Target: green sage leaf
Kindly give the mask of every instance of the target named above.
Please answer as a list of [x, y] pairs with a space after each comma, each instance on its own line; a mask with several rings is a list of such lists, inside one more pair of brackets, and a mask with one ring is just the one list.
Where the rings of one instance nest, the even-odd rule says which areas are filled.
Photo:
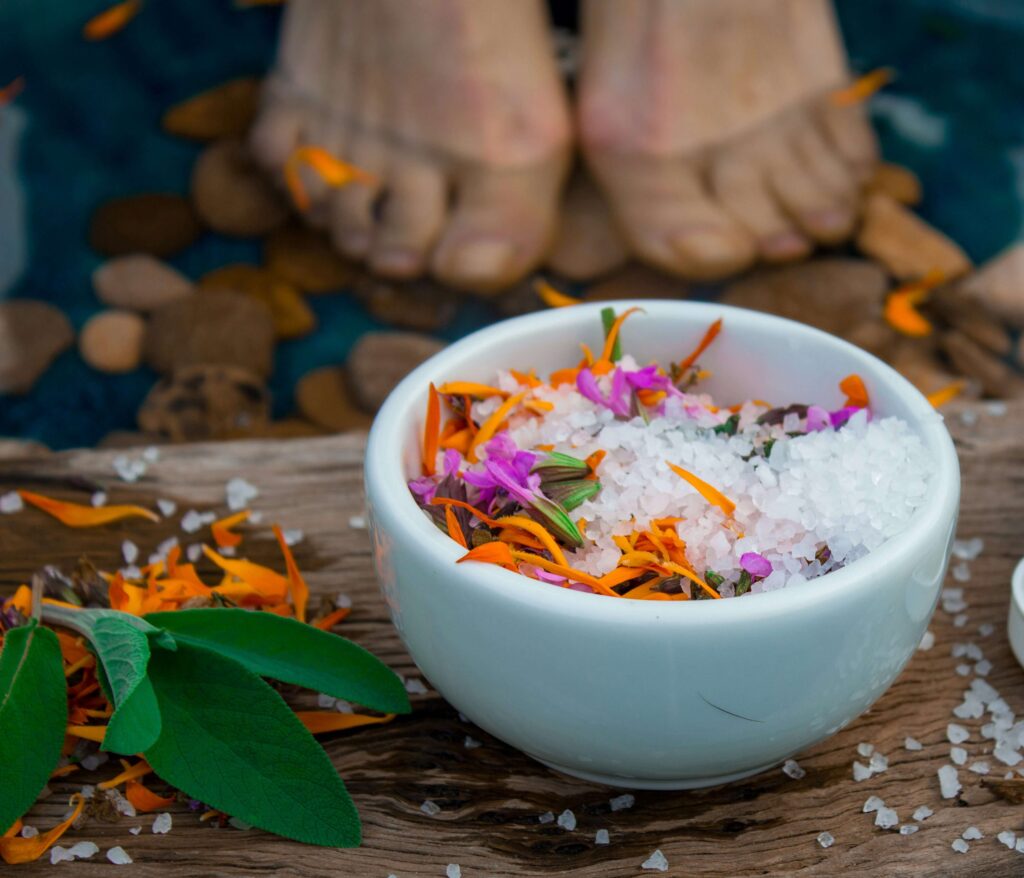
[[327, 846], [357, 846], [361, 840], [361, 829], [356, 808], [329, 758], [281, 698], [267, 683], [232, 659], [179, 638], [176, 652], [155, 649], [148, 668], [164, 724], [159, 739], [144, 755], [159, 777], [195, 798], [261, 829], [303, 842]]
[[55, 633], [32, 620], [26, 625], [9, 630], [5, 635], [0, 657], [0, 763], [2, 774], [0, 785], [0, 835], [31, 807], [60, 759], [67, 723], [67, 692], [59, 643]]
[[151, 681], [146, 677], [141, 680], [128, 697], [117, 706], [109, 722], [102, 744], [102, 750], [128, 755], [144, 752], [156, 742], [162, 729], [162, 719]]
[[299, 622], [272, 614], [241, 609], [218, 608], [184, 610], [149, 614], [145, 617], [149, 622], [170, 632], [178, 643], [201, 646], [233, 659], [254, 673], [355, 702], [386, 713], [407, 713], [410, 709], [408, 697], [400, 679], [375, 656], [347, 639]]

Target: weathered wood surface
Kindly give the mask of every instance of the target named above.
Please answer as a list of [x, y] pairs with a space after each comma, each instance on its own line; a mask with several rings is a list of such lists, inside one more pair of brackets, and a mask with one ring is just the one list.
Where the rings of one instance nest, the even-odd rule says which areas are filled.
[[[849, 728], [797, 757], [807, 775], [794, 781], [777, 769], [738, 783], [704, 791], [669, 793], [637, 791], [635, 808], [612, 813], [608, 801], [617, 791], [559, 776], [461, 720], [437, 694], [413, 698], [415, 714], [387, 725], [337, 735], [324, 742], [364, 817], [365, 843], [356, 851], [306, 847], [259, 832], [209, 828], [179, 807], [170, 835], [152, 835], [149, 816], [112, 825], [92, 822], [66, 839], [93, 839], [103, 850], [120, 843], [134, 858], [131, 875], [170, 876], [444, 876], [447, 863], [460, 863], [465, 878], [561, 874], [605, 878], [645, 874], [639, 866], [657, 847], [669, 858], [669, 875], [984, 875], [992, 878], [1024, 874], [1024, 856], [1005, 849], [994, 837], [1002, 829], [1024, 830], [1024, 806], [1011, 806], [981, 788], [979, 777], [961, 768], [964, 792], [958, 803], [941, 800], [935, 771], [950, 760], [945, 728], [969, 680], [954, 673], [953, 642], [975, 641], [995, 667], [988, 677], [1019, 715], [1024, 714], [1024, 673], [1013, 660], [1005, 636], [1009, 576], [1024, 544], [1024, 404], [997, 418], [977, 405], [978, 423], [967, 427], [954, 408], [948, 415], [961, 452], [964, 488], [960, 535], [984, 537], [985, 548], [965, 586], [969, 621], [959, 630], [940, 608], [933, 621], [934, 649], [918, 652], [891, 690]], [[1, 465], [0, 492], [15, 484], [70, 498], [81, 495], [47, 481], [81, 475], [103, 483], [114, 502], [176, 499], [180, 508], [175, 520], [161, 525], [127, 522], [96, 530], [70, 531], [32, 509], [0, 518], [0, 593], [8, 593], [43, 563], [72, 564], [83, 552], [107, 567], [118, 565], [121, 540], [130, 537], [146, 552], [177, 529], [179, 515], [189, 508], [223, 508], [225, 481], [242, 474], [262, 490], [253, 507], [307, 535], [295, 551], [314, 591], [350, 593], [355, 607], [343, 630], [404, 675], [417, 674], [393, 630], [376, 590], [366, 531], [349, 527], [349, 518], [362, 512], [360, 462], [364, 436], [169, 447], [136, 485], [120, 483], [110, 467], [115, 453], [80, 451]], [[937, 812], [908, 837], [876, 828], [861, 806], [872, 793], [880, 796], [906, 820], [923, 803]], [[850, 774], [858, 742], [871, 742], [890, 759], [888, 771], [857, 784]], [[32, 823], [50, 826], [83, 776], [53, 782], [54, 796], [32, 810]], [[46, 862], [2, 871], [28, 876], [68, 868], [83, 876], [116, 873], [101, 853], [92, 860], [55, 868]], [[277, 564], [276, 548], [268, 531], [246, 542], [253, 560]], [[574, 833], [537, 822], [540, 813], [573, 810], [580, 824]], [[982, 721], [968, 720], [970, 758], [987, 758], [1001, 771], [978, 732]], [[970, 824], [986, 833], [962, 856], [949, 846]], [[824, 829], [836, 836], [835, 846], [824, 851], [814, 839]], [[601, 827], [610, 831], [611, 845], [595, 846], [593, 833]], [[902, 748], [908, 733], [925, 743], [920, 753]], [[426, 798], [443, 809], [432, 818], [419, 810]], [[483, 741], [479, 749], [464, 748], [467, 733]], [[996, 626], [990, 637], [979, 636], [978, 625], [987, 622]], [[128, 834], [129, 825], [144, 824], [139, 836]]]

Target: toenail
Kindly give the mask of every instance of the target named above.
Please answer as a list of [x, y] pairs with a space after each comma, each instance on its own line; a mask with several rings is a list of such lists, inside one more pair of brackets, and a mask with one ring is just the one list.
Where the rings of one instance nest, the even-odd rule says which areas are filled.
[[809, 250], [809, 243], [804, 237], [793, 231], [783, 231], [761, 239], [761, 249], [764, 255], [770, 258], [791, 258], [803, 255]]
[[503, 240], [478, 240], [460, 246], [455, 250], [452, 263], [453, 271], [460, 276], [485, 279], [504, 272], [514, 253], [514, 248], [511, 242]]
[[735, 240], [731, 235], [715, 229], [696, 229], [676, 234], [671, 238], [672, 244], [678, 249], [690, 256], [700, 260], [714, 263], [735, 261], [740, 254]]
[[827, 232], [835, 232], [843, 230], [849, 225], [850, 219], [849, 215], [845, 210], [830, 208], [806, 213], [806, 220], [809, 226]]
[[418, 269], [422, 261], [420, 255], [412, 251], [401, 249], [386, 249], [374, 254], [372, 258], [372, 264], [379, 271], [385, 272], [408, 273]]

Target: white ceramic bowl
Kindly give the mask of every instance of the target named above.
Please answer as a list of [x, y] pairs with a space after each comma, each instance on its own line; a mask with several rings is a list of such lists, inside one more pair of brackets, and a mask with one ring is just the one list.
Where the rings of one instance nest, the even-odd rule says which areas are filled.
[[[420, 670], [451, 704], [490, 733], [564, 773], [615, 785], [646, 788], [706, 787], [759, 772], [837, 731], [871, 705], [888, 687], [915, 650], [936, 604], [955, 528], [959, 496], [959, 466], [949, 433], [926, 399], [891, 367], [842, 340], [797, 323], [754, 312], [703, 303], [646, 301], [581, 305], [519, 317], [486, 328], [448, 347], [412, 372], [391, 394], [373, 424], [366, 455], [365, 476], [376, 568], [395, 625]], [[646, 310], [625, 323], [621, 343], [642, 362], [678, 360], [690, 350], [715, 318], [724, 317], [723, 333], [700, 361], [715, 374], [703, 387], [725, 402], [764, 397], [777, 403], [812, 402], [836, 408], [843, 402], [836, 383], [852, 371], [862, 375], [877, 414], [900, 416], [915, 426], [936, 461], [926, 500], [903, 533], [848, 567], [803, 585], [737, 599], [680, 603], [621, 601], [537, 583], [492, 565], [455, 562], [464, 551], [434, 526], [417, 506], [405, 483], [417, 473], [428, 381], [463, 380], [491, 381], [496, 367], [537, 368], [539, 375], [577, 362], [582, 341], [601, 349], [600, 308], [609, 304], [618, 310], [638, 303]]]

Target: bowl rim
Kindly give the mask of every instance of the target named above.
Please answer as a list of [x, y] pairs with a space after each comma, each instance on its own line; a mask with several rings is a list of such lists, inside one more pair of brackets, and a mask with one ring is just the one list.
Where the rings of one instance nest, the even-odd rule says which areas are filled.
[[[452, 578], [469, 581], [494, 599], [532, 605], [541, 610], [625, 624], [705, 623], [713, 618], [737, 621], [752, 617], [779, 616], [835, 601], [837, 591], [870, 590], [885, 580], [886, 569], [904, 553], [923, 552], [938, 532], [945, 538], [950, 518], [955, 520], [960, 492], [959, 465], [955, 447], [941, 415], [911, 383], [882, 360], [844, 340], [816, 328], [775, 315], [711, 302], [638, 299], [588, 303], [533, 313], [500, 321], [463, 337], [419, 365], [394, 388], [376, 416], [367, 441], [364, 471], [365, 487], [370, 506], [385, 509], [407, 543], [441, 565], [450, 566]], [[435, 527], [415, 501], [405, 481], [402, 463], [407, 436], [400, 427], [412, 408], [423, 403], [423, 390], [439, 367], [514, 334], [540, 328], [568, 327], [598, 318], [603, 308], [623, 308], [637, 306], [667, 320], [684, 311], [696, 322], [707, 324], [720, 317], [756, 332], [760, 324], [822, 340], [845, 352], [854, 361], [861, 360], [899, 395], [914, 416], [913, 427], [936, 458], [925, 499], [904, 530], [867, 555], [841, 569], [797, 585], [735, 599], [679, 602], [611, 601], [600, 596], [565, 588], [524, 588], [524, 576], [492, 564], [456, 565], [464, 550]]]

